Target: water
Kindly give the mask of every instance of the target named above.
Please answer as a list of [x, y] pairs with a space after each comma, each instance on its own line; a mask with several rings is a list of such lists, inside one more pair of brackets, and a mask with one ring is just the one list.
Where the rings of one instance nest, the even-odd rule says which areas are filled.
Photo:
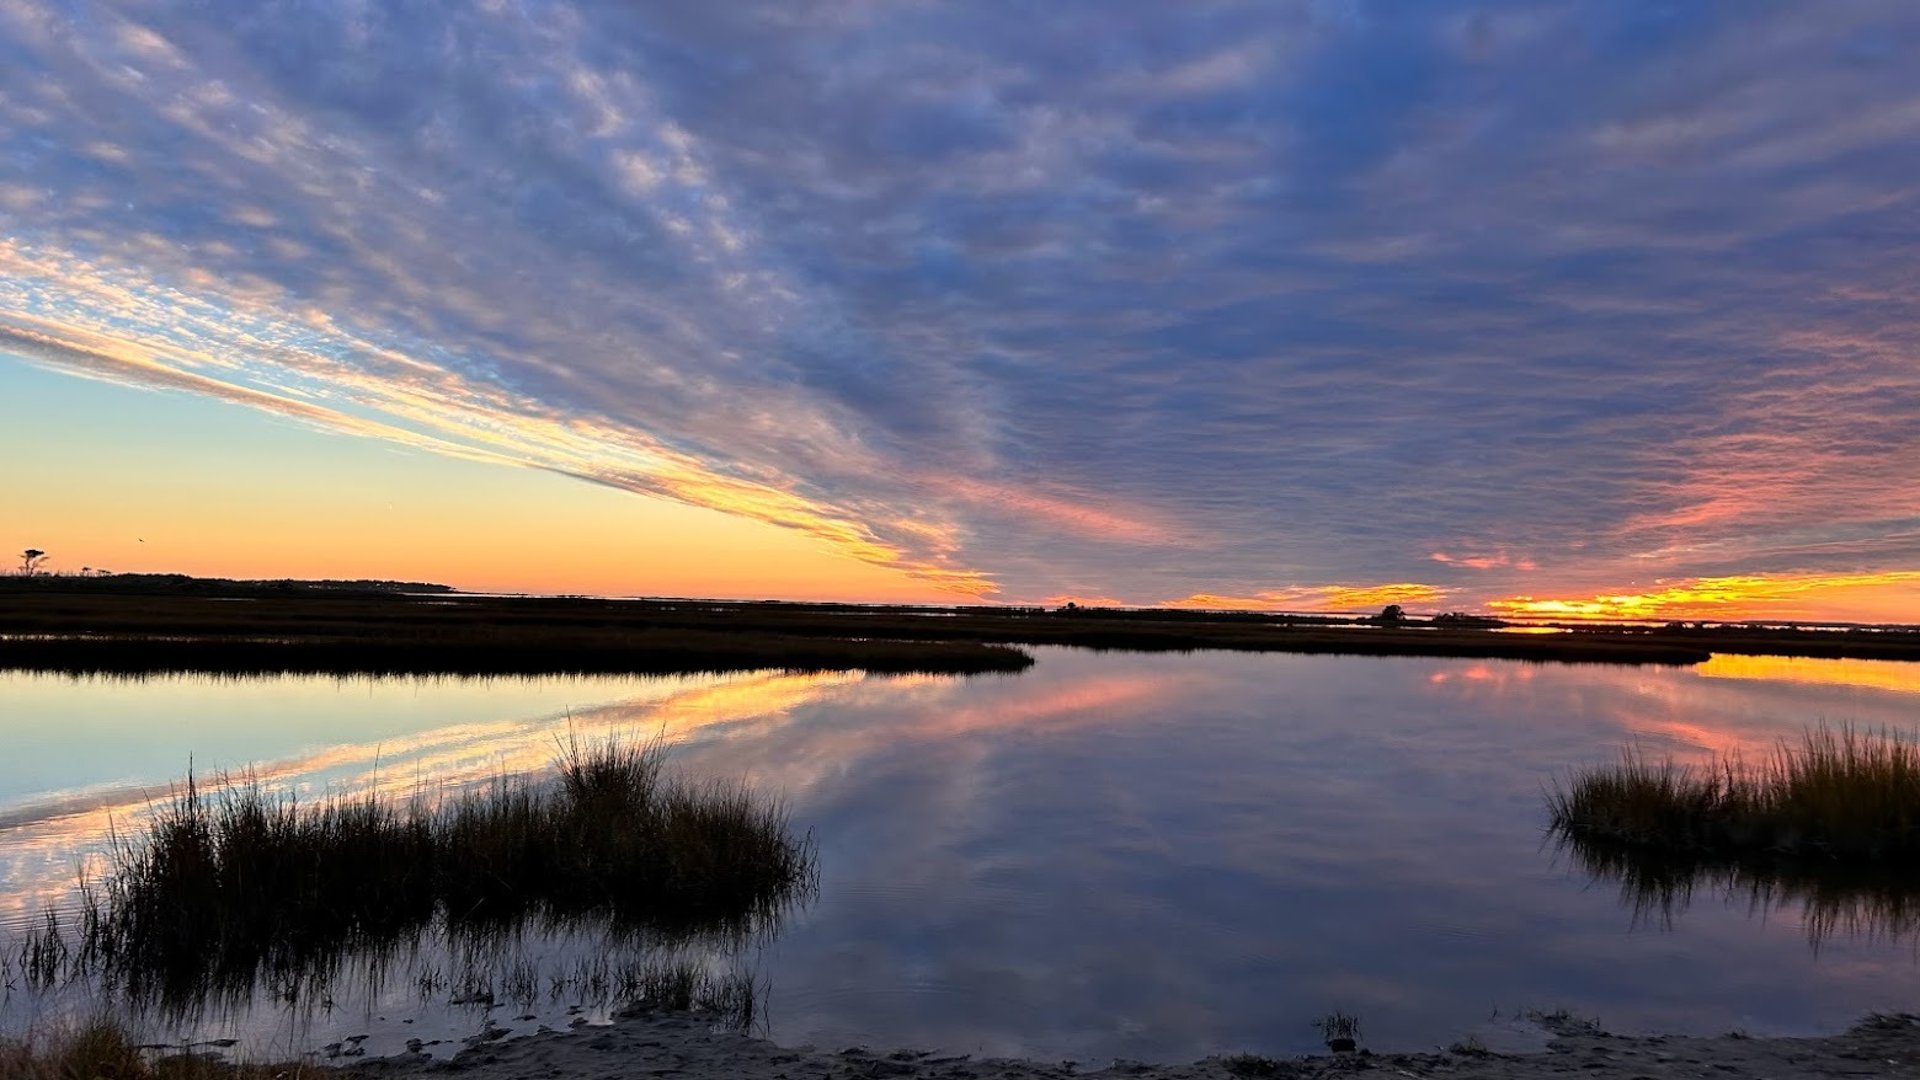
[[[110, 819], [127, 821], [191, 763], [200, 772], [251, 765], [268, 783], [303, 790], [370, 784], [405, 792], [540, 768], [566, 730], [661, 733], [675, 743], [674, 767], [779, 792], [820, 844], [820, 894], [769, 941], [737, 957], [765, 986], [765, 1032], [787, 1044], [903, 1046], [1096, 1062], [1118, 1057], [1174, 1061], [1239, 1050], [1286, 1054], [1318, 1048], [1312, 1020], [1336, 1009], [1362, 1017], [1364, 1042], [1378, 1049], [1427, 1049], [1476, 1032], [1495, 1033], [1516, 1010], [1566, 1008], [1622, 1031], [1809, 1033], [1840, 1029], [1866, 1012], [1920, 1006], [1920, 957], [1914, 941], [1868, 922], [1814, 943], [1797, 907], [1754, 910], [1748, 897], [1702, 892], [1669, 920], [1638, 918], [1612, 882], [1594, 880], [1543, 838], [1542, 787], [1574, 765], [1611, 759], [1626, 741], [1685, 758], [1728, 749], [1760, 753], [1818, 719], [1911, 728], [1920, 699], [1920, 665], [1721, 657], [1691, 670], [1215, 653], [1148, 655], [1039, 649], [1036, 667], [1018, 676], [881, 678], [847, 674], [459, 681], [291, 679], [112, 682], [0, 675], [0, 913], [0, 925], [16, 929], [64, 892]], [[485, 1019], [391, 987], [379, 994], [342, 995], [323, 1016], [274, 1029], [264, 1006], [239, 1027], [308, 1046], [363, 1033], [378, 1053], [419, 1032], [454, 1034]], [[540, 941], [511, 962], [574, 963], [591, 944]], [[494, 1021], [561, 1026], [564, 1000]], [[29, 1012], [16, 995], [0, 1012], [0, 1028]]]

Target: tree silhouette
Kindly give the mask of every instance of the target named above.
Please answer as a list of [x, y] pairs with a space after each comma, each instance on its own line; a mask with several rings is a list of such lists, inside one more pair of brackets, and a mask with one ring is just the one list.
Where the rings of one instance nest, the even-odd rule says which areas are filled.
[[37, 571], [39, 566], [47, 557], [44, 551], [34, 548], [27, 548], [22, 553], [21, 573], [26, 576], [33, 576]]
[[1377, 618], [1380, 623], [1389, 625], [1396, 624], [1404, 620], [1405, 616], [1403, 606], [1396, 604], [1390, 604], [1385, 606]]

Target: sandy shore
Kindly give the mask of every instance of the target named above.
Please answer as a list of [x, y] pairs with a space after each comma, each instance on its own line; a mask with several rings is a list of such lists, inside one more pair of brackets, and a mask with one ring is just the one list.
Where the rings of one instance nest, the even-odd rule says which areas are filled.
[[681, 1077], [690, 1080], [834, 1080], [881, 1077], [935, 1080], [1027, 1080], [1121, 1076], [1153, 1080], [1253, 1077], [1315, 1078], [1355, 1072], [1387, 1079], [1445, 1077], [1455, 1080], [1531, 1080], [1542, 1077], [1576, 1076], [1596, 1080], [1792, 1080], [1833, 1077], [1920, 1078], [1920, 1016], [1875, 1017], [1842, 1035], [1812, 1038], [1614, 1036], [1573, 1021], [1545, 1021], [1554, 1036], [1545, 1053], [1512, 1055], [1472, 1052], [1424, 1054], [1342, 1054], [1293, 1059], [1213, 1058], [1183, 1066], [1152, 1066], [1118, 1061], [1102, 1068], [1025, 1060], [999, 1060], [898, 1051], [792, 1049], [737, 1034], [710, 1031], [696, 1019], [680, 1016], [631, 1017], [609, 1028], [565, 1034], [547, 1034], [475, 1046], [448, 1061], [400, 1056], [356, 1065], [350, 1074], [369, 1078], [458, 1077], [467, 1080], [591, 1080], [633, 1077]]

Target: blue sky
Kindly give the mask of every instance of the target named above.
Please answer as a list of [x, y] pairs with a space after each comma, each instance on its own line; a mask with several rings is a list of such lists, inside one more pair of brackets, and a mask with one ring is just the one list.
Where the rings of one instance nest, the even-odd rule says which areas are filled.
[[[1875, 613], [1920, 599], [1920, 362], [1914, 351], [1915, 214], [1920, 160], [1920, 11], [1900, 2], [1770, 3], [725, 3], [0, 3], [0, 350], [41, 367], [240, 404], [309, 430], [319, 459], [347, 433], [494, 467], [524, 466], [761, 523], [945, 595], [1027, 600], [1064, 596], [1315, 606], [1347, 589], [1398, 583], [1423, 608], [1712, 588], [1804, 595], [1851, 589], [1833, 611]], [[17, 362], [0, 367], [0, 395], [38, 393]]]

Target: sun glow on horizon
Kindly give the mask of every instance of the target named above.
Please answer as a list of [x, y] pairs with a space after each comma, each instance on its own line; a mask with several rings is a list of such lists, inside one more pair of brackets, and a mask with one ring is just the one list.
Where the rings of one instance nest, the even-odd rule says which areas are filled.
[[1888, 622], [1913, 621], [1920, 612], [1920, 570], [1891, 570], [1871, 573], [1835, 574], [1759, 574], [1683, 579], [1646, 591], [1556, 597], [1514, 596], [1488, 601], [1488, 610], [1503, 616], [1599, 621], [1684, 620], [1688, 619]]

